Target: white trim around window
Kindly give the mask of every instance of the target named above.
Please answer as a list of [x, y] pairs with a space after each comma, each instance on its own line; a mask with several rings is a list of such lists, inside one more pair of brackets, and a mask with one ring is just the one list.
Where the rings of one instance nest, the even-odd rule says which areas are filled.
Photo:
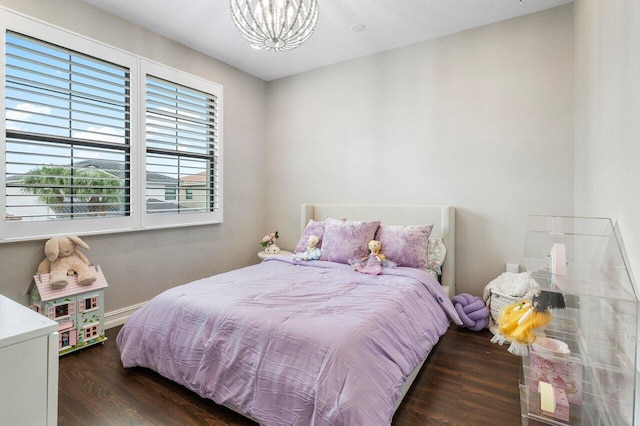
[[[11, 31], [129, 69], [130, 81], [130, 170], [129, 215], [115, 217], [46, 221], [32, 221], [10, 220], [7, 214], [7, 185], [3, 183], [0, 187], [0, 243], [4, 242], [47, 238], [55, 235], [76, 234], [86, 235], [159, 228], [221, 223], [223, 218], [222, 155], [223, 137], [222, 86], [186, 73], [37, 20], [0, 8], [0, 27], [2, 31], [2, 42], [0, 46], [0, 73], [3, 83], [0, 87], [1, 102], [0, 107], [0, 129], [4, 141], [0, 154], [0, 174], [5, 180], [7, 175], [6, 137], [7, 133], [6, 50], [6, 33]], [[147, 157], [146, 136], [148, 128], [145, 105], [146, 100], [145, 87], [148, 75], [211, 95], [214, 114], [211, 141], [214, 165], [207, 172], [209, 188], [207, 208], [184, 208], [176, 214], [166, 211], [161, 214], [147, 214]], [[182, 182], [186, 175], [195, 168], [182, 167], [173, 178]], [[185, 206], [195, 207], [196, 201], [186, 198], [186, 186], [183, 186]], [[177, 196], [179, 200], [181, 195], [179, 190]], [[181, 126], [183, 121], [176, 119]], [[178, 150], [183, 149], [176, 144]]]
[[[204, 148], [212, 152], [211, 159], [201, 160], [209, 166], [193, 166], [193, 172], [184, 172], [178, 168], [173, 168], [166, 175], [180, 182], [176, 194], [176, 200], [171, 200], [179, 204], [184, 203], [185, 207], [179, 205], [177, 214], [152, 214], [147, 206], [151, 191], [148, 186], [148, 178], [139, 180], [139, 190], [145, 200], [141, 225], [146, 228], [169, 227], [190, 224], [222, 223], [222, 103], [223, 95], [222, 86], [152, 61], [141, 59], [140, 64], [141, 69], [139, 86], [148, 89], [142, 91], [142, 105], [148, 106], [153, 101], [148, 95], [149, 88], [156, 81], [170, 82], [175, 87], [185, 87], [205, 96], [212, 102], [212, 107], [207, 111], [198, 110], [198, 114], [211, 115], [206, 120], [210, 122], [211, 133], [207, 147], [200, 144], [199, 131], [182, 145], [174, 139], [170, 145], [167, 138], [165, 145], [175, 152], [185, 152], [178, 160], [193, 164], [193, 159], [188, 157], [189, 152], [199, 153]], [[159, 154], [149, 152], [150, 148], [156, 146], [151, 140], [157, 131], [146, 107], [141, 107], [139, 121], [144, 123], [145, 152], [141, 153], [139, 167], [149, 175], [156, 171], [155, 166], [158, 161], [154, 157]], [[202, 173], [205, 178], [204, 188], [200, 190], [205, 193], [206, 202], [200, 203], [186, 200], [186, 187], [183, 182], [188, 178]], [[178, 116], [181, 112], [188, 114], [192, 105], [182, 111], [178, 111]], [[189, 134], [195, 134], [190, 125], [185, 131]], [[153, 107], [168, 110], [165, 105]], [[167, 111], [172, 115], [176, 111]], [[175, 122], [182, 122], [177, 117]]]

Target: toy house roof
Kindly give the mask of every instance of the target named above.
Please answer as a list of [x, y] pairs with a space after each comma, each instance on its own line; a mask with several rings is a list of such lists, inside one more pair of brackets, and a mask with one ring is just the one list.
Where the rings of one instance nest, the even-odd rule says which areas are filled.
[[78, 284], [76, 275], [71, 276], [67, 276], [67, 285], [61, 288], [53, 288], [50, 284], [50, 274], [38, 274], [34, 275], [34, 284], [37, 288], [40, 295], [41, 300], [45, 302], [67, 296], [99, 290], [108, 287], [106, 280], [99, 266], [91, 266], [92, 269], [97, 272], [97, 280], [88, 285], [82, 285]]

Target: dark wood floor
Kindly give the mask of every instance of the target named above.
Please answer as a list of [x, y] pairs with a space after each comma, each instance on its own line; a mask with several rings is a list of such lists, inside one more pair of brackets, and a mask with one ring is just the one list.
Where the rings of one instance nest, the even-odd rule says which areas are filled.
[[[108, 342], [60, 358], [59, 403], [59, 425], [118, 425], [254, 425], [256, 424], [231, 411], [199, 396], [151, 371], [139, 368], [123, 369], [115, 342], [119, 327], [107, 331]], [[478, 333], [452, 326], [436, 347], [396, 413], [392, 424], [398, 426], [421, 425], [474, 425], [513, 426], [521, 423], [518, 384], [521, 360], [507, 352], [506, 346], [501, 347], [490, 343], [491, 334], [487, 331]]]

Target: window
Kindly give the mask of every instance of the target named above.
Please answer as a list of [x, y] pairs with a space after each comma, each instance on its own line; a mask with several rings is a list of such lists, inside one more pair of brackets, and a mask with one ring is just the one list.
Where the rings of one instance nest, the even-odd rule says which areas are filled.
[[98, 297], [94, 296], [93, 297], [89, 297], [85, 299], [84, 300], [84, 311], [95, 309], [98, 307]]
[[129, 71], [122, 67], [9, 31], [6, 36], [6, 213], [12, 220], [31, 221], [66, 220], [129, 215], [130, 161], [130, 120]]
[[99, 330], [97, 325], [90, 325], [85, 327], [84, 328], [84, 340], [86, 341], [93, 338], [97, 337], [99, 333]]
[[5, 143], [0, 153], [0, 173], [6, 181], [0, 187], [0, 241], [41, 238], [51, 234], [51, 222], [55, 220], [55, 233], [98, 233], [170, 226], [183, 226], [222, 222], [222, 86], [180, 71], [1, 9], [0, 22], [6, 22], [4, 59], [5, 83], [2, 88], [4, 100]]
[[69, 304], [66, 303], [61, 305], [56, 305], [54, 309], [55, 309], [55, 313], [54, 318], [57, 319], [63, 317], [69, 316], [70, 315]]
[[[168, 201], [175, 201], [176, 199], [176, 195], [177, 189], [175, 188], [165, 188], [165, 200]], [[148, 183], [149, 185], [149, 181], [147, 181]], [[149, 205], [148, 208], [149, 210]]]
[[[220, 122], [219, 99], [222, 91], [218, 85], [178, 73], [174, 70], [155, 63], [143, 61], [142, 70], [145, 75], [146, 203], [146, 214], [155, 218], [149, 218], [149, 223], [169, 223], [182, 220], [179, 216], [194, 215], [220, 217], [220, 152], [219, 139]], [[164, 201], [155, 197], [161, 191], [165, 193]], [[170, 219], [156, 218], [160, 215], [174, 215]], [[198, 199], [194, 201], [193, 192], [199, 193]]]

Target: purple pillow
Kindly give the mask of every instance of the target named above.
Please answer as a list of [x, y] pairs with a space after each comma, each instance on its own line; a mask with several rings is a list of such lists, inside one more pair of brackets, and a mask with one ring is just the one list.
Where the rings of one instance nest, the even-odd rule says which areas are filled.
[[397, 266], [411, 267], [420, 269], [427, 270], [429, 263], [428, 257], [429, 237], [434, 224], [415, 226], [406, 226], [386, 225], [382, 224], [378, 229], [375, 239], [381, 241], [381, 251], [386, 257], [390, 261], [396, 262]]
[[318, 236], [319, 240], [317, 247], [321, 249], [323, 237], [325, 231], [326, 221], [319, 221], [309, 220], [301, 237], [295, 248], [294, 253], [301, 253], [307, 251], [308, 240], [311, 235]]
[[362, 258], [369, 255], [368, 242], [374, 238], [379, 225], [379, 221], [349, 221], [327, 220], [323, 241], [321, 260], [342, 263], [348, 263], [348, 260], [354, 258]]

